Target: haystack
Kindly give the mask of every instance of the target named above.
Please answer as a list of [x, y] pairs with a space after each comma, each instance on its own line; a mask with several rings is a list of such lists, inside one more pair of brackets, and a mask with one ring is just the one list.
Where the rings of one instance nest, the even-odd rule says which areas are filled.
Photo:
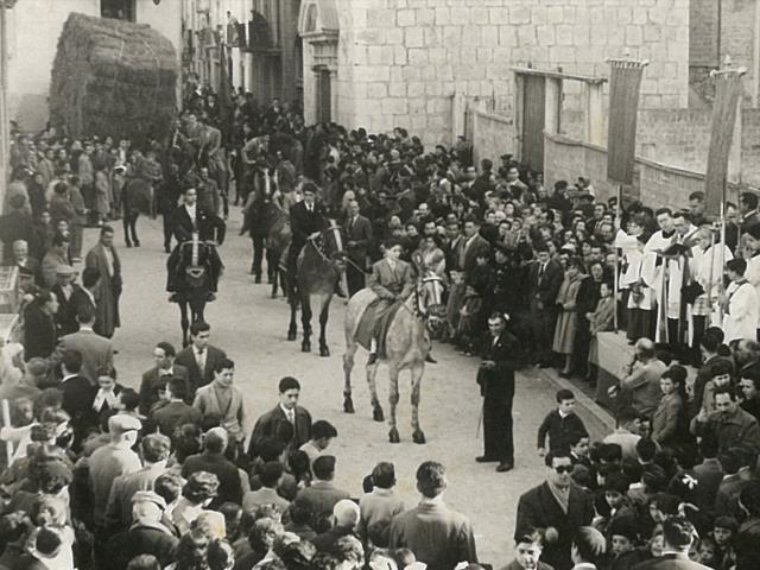
[[72, 13], [65, 24], [58, 43], [57, 55], [53, 64], [50, 98], [51, 122], [56, 127], [66, 127], [72, 137], [106, 136], [125, 137], [141, 143], [148, 137], [160, 139], [167, 135], [176, 114], [176, 84], [178, 76], [178, 63], [175, 49], [169, 40], [147, 25]]

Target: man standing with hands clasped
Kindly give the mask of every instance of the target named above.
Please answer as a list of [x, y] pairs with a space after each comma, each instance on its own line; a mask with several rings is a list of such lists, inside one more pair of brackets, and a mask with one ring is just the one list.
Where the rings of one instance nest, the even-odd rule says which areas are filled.
[[477, 382], [480, 386], [483, 405], [484, 454], [476, 458], [476, 462], [499, 462], [497, 472], [505, 472], [514, 468], [513, 422], [512, 409], [515, 386], [514, 372], [521, 366], [521, 355], [522, 351], [519, 341], [510, 333], [506, 331], [508, 315], [494, 312], [488, 320], [489, 332], [483, 341], [482, 360], [477, 377]]

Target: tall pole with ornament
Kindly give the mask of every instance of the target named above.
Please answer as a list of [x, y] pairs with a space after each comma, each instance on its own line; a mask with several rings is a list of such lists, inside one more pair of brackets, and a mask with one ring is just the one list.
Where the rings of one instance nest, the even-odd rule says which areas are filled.
[[10, 174], [9, 170], [10, 156], [9, 158], [10, 120], [8, 112], [7, 96], [8, 92], [8, 71], [7, 18], [6, 11], [15, 5], [16, 0], [0, 0], [0, 210], [5, 202], [5, 195]]

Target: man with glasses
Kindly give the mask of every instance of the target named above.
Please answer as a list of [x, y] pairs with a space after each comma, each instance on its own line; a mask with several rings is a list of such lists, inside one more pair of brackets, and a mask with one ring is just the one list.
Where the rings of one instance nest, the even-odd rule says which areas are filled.
[[547, 538], [545, 547], [541, 555], [541, 561], [552, 566], [558, 570], [566, 570], [572, 568], [571, 556], [571, 547], [574, 530], [580, 527], [590, 525], [594, 515], [593, 497], [573, 484], [571, 475], [574, 468], [570, 455], [567, 451], [553, 450], [545, 455], [546, 475], [545, 482], [524, 493], [519, 499], [515, 532], [515, 540], [537, 528], [545, 528]]

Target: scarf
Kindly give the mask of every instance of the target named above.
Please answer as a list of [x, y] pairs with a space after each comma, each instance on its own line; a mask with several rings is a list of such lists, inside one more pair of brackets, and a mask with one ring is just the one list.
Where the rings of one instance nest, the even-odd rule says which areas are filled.
[[555, 499], [565, 514], [567, 514], [569, 509], [569, 498], [570, 486], [563, 490], [549, 482], [547, 482], [550, 490]]

